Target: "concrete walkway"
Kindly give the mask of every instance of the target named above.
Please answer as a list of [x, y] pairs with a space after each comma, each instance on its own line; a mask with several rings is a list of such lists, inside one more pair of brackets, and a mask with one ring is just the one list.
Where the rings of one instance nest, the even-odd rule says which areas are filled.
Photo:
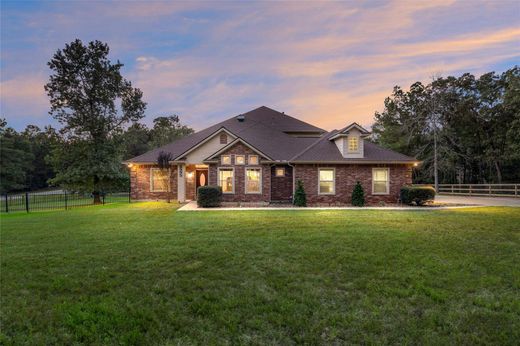
[[477, 207], [483, 207], [483, 205], [461, 206], [423, 207], [398, 206], [386, 207], [352, 207], [307, 207], [303, 208], [293, 207], [230, 207], [208, 208], [198, 208], [196, 201], [191, 201], [177, 210], [180, 211], [241, 211], [264, 210], [356, 210], [360, 211], [365, 210], [399, 210], [403, 211], [410, 210], [416, 210], [429, 211], [447, 209], [455, 209]]
[[511, 206], [520, 207], [520, 198], [508, 197], [478, 197], [470, 196], [448, 195], [437, 195], [435, 199], [436, 202], [446, 203], [463, 204], [467, 204], [483, 206]]

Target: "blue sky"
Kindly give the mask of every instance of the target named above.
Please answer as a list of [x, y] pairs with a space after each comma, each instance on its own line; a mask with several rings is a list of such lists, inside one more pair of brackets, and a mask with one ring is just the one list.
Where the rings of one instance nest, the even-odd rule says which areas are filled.
[[78, 37], [85, 42], [97, 39], [108, 43], [111, 48], [111, 59], [124, 62], [123, 75], [143, 90], [148, 107], [144, 121], [149, 124], [155, 116], [176, 113], [182, 121], [198, 130], [223, 119], [265, 105], [328, 129], [339, 128], [353, 121], [370, 126], [375, 110], [382, 110], [384, 98], [390, 94], [394, 85], [408, 86], [418, 80], [427, 83], [433, 75], [459, 75], [467, 71], [477, 75], [490, 71], [502, 72], [520, 62], [520, 2], [503, 0], [491, 1], [391, 1], [356, 2], [229, 2], [89, 1], [1, 2], [1, 116], [6, 118], [9, 125], [19, 130], [30, 124], [41, 126], [57, 123], [48, 115], [49, 103], [43, 88], [50, 73], [46, 65], [55, 51]]

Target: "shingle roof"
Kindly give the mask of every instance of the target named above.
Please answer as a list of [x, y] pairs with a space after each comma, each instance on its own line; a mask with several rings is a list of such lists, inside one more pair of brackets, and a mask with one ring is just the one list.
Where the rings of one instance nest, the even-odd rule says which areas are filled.
[[[223, 128], [230, 132], [277, 161], [304, 162], [342, 162], [347, 163], [351, 161], [379, 161], [383, 162], [396, 161], [413, 162], [415, 159], [378, 146], [366, 140], [364, 142], [364, 159], [344, 159], [333, 141], [328, 140], [340, 131], [335, 130], [328, 133], [324, 130], [264, 106], [243, 114], [244, 121], [238, 121], [236, 116], [188, 136], [128, 160], [127, 162], [143, 163], [156, 162], [160, 151], [169, 152], [177, 160], [181, 160], [181, 155], [205, 139], [211, 136]], [[294, 137], [285, 132], [304, 132], [321, 134], [321, 137]]]
[[364, 148], [364, 158], [344, 158], [341, 154], [336, 145], [330, 138], [340, 132], [337, 130], [333, 130], [323, 136], [317, 141], [300, 153], [293, 157], [290, 161], [295, 163], [302, 162], [325, 162], [329, 163], [336, 162], [340, 163], [357, 162], [376, 162], [413, 162], [417, 161], [415, 158], [404, 155], [391, 150], [383, 148], [367, 140], [363, 140]]

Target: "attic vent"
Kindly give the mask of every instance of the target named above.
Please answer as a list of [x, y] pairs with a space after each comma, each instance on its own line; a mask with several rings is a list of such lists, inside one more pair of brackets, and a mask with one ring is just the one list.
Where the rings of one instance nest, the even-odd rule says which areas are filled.
[[245, 116], [242, 114], [241, 114], [237, 116], [237, 120], [240, 122], [243, 122], [245, 120]]

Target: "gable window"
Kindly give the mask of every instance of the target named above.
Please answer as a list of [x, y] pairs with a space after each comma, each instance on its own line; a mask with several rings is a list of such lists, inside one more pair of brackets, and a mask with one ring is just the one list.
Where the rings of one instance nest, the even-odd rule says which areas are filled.
[[248, 158], [248, 164], [251, 165], [258, 165], [259, 163], [259, 159], [257, 155], [249, 155]]
[[333, 168], [320, 168], [319, 171], [319, 194], [324, 194], [322, 195], [330, 194], [334, 194], [335, 192], [335, 169]]
[[246, 172], [245, 192], [250, 194], [255, 193], [261, 193], [261, 183], [262, 179], [261, 174], [261, 169], [259, 168], [248, 168], [247, 167]]
[[225, 133], [221, 133], [220, 136], [220, 144], [227, 144], [227, 134]]
[[275, 176], [278, 177], [284, 177], [285, 175], [285, 168], [283, 167], [276, 167], [275, 170]]
[[244, 165], [245, 163], [245, 156], [243, 155], [235, 155], [235, 165]]
[[359, 138], [357, 137], [349, 137], [348, 140], [348, 151], [351, 152], [358, 152], [359, 148]]
[[231, 165], [231, 156], [229, 155], [222, 155], [221, 158], [221, 164], [224, 165]]
[[372, 180], [372, 193], [375, 194], [389, 194], [389, 169], [387, 168], [373, 168], [372, 173], [373, 173]]
[[170, 169], [150, 168], [150, 192], [165, 192], [169, 191], [169, 187]]
[[233, 168], [219, 168], [218, 174], [218, 185], [222, 188], [222, 192], [225, 193], [230, 194], [234, 193], [234, 172]]

